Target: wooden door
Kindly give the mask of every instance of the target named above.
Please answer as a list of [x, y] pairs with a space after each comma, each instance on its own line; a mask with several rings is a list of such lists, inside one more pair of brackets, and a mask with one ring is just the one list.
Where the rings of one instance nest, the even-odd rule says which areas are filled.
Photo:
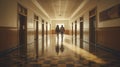
[[19, 14], [19, 45], [21, 46], [20, 50], [20, 54], [22, 57], [26, 57], [27, 55], [27, 24], [26, 26], [27, 21], [27, 17], [23, 15]]
[[83, 22], [80, 22], [80, 48], [83, 48]]

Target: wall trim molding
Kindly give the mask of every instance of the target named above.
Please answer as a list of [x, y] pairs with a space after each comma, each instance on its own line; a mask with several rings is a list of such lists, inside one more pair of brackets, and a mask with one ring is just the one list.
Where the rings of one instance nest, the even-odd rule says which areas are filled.
[[120, 29], [117, 28], [120, 28], [119, 26], [116, 27], [106, 27], [96, 28], [96, 30], [102, 30], [106, 29], [115, 30], [120, 30]]
[[19, 28], [17, 27], [0, 27], [0, 30], [17, 30]]

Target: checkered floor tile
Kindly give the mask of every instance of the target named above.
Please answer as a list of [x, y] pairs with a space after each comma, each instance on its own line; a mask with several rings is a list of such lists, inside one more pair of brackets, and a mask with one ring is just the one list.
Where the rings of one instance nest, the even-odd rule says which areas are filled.
[[80, 62], [84, 60], [82, 59], [76, 59], [65, 57], [40, 57], [38, 61], [37, 62], [35, 61], [30, 62], [29, 64], [33, 67], [88, 67], [89, 65], [89, 61], [85, 60], [83, 61], [85, 62]]

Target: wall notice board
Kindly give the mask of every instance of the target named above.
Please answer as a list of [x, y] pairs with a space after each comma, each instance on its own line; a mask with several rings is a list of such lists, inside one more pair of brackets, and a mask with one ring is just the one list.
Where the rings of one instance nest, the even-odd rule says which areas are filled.
[[101, 12], [100, 11], [99, 17], [100, 21], [104, 21], [113, 19], [120, 18], [120, 4], [119, 4], [117, 5], [116, 5], [112, 7]]

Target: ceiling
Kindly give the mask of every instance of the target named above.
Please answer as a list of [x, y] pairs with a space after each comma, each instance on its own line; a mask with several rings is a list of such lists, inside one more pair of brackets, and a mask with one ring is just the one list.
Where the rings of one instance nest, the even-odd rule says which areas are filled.
[[73, 15], [72, 14], [76, 13], [75, 12], [83, 2], [85, 0], [37, 0], [37, 1], [41, 7], [50, 18], [50, 19], [54, 20], [55, 19], [71, 19], [69, 18]]

